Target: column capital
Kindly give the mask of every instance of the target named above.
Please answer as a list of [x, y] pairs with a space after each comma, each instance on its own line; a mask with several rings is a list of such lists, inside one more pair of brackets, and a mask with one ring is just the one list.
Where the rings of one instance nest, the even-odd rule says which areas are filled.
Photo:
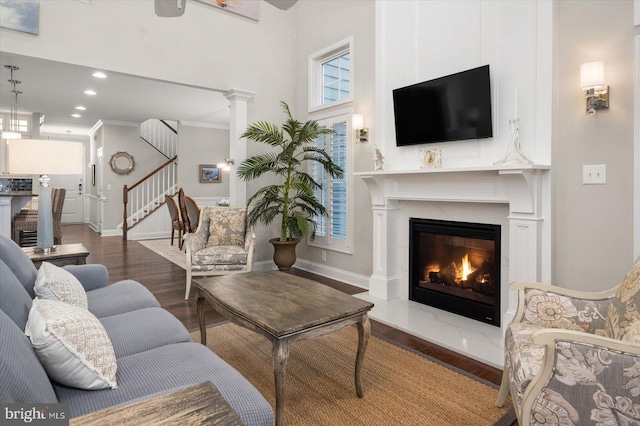
[[223, 94], [228, 100], [233, 101], [247, 101], [253, 98], [256, 92], [246, 90], [238, 89], [233, 89], [223, 92]]

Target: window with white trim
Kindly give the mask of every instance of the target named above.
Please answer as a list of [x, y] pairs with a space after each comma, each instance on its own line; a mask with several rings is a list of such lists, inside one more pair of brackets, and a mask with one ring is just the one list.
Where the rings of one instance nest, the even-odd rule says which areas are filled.
[[315, 190], [315, 194], [318, 199], [325, 207], [327, 211], [327, 216], [319, 216], [315, 218], [317, 224], [316, 237], [313, 242], [309, 240], [307, 244], [333, 250], [350, 253], [351, 241], [350, 223], [351, 213], [350, 177], [351, 173], [351, 147], [352, 135], [350, 121], [351, 113], [341, 113], [317, 121], [322, 128], [331, 128], [335, 133], [321, 136], [315, 140], [315, 146], [326, 151], [333, 161], [343, 169], [345, 175], [340, 179], [336, 179], [327, 174], [321, 165], [314, 163], [310, 172], [314, 178], [322, 187]]
[[353, 85], [352, 76], [352, 38], [348, 38], [324, 49], [309, 56], [309, 110], [313, 111], [332, 106], [352, 101], [352, 89]]

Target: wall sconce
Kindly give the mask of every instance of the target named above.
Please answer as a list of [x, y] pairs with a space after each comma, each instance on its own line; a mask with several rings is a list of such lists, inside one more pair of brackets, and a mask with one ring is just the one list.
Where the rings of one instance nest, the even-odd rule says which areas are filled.
[[586, 110], [590, 115], [594, 115], [598, 109], [608, 109], [609, 105], [609, 87], [604, 84], [604, 61], [594, 61], [592, 62], [585, 63], [580, 66], [580, 80], [582, 90], [586, 90]]
[[234, 161], [233, 159], [225, 158], [224, 162], [222, 163], [218, 163], [217, 166], [220, 169], [225, 171], [229, 171], [231, 167], [234, 163]]
[[368, 128], [364, 128], [364, 118], [362, 114], [352, 114], [352, 127], [355, 131], [355, 135], [356, 141], [362, 142], [368, 142]]

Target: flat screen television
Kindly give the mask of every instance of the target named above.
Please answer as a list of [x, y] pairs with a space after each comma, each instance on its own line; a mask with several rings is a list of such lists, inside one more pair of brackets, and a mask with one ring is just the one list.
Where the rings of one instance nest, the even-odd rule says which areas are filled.
[[488, 138], [493, 136], [492, 130], [491, 98], [489, 64], [480, 67], [393, 90], [396, 142], [397, 146], [402, 146], [461, 140]]

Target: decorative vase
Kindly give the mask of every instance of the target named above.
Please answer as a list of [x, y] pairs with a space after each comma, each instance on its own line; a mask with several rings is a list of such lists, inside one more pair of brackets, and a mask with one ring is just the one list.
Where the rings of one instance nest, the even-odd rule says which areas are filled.
[[494, 163], [495, 166], [510, 165], [529, 165], [533, 164], [531, 160], [529, 160], [521, 149], [519, 137], [519, 119], [509, 120], [509, 126], [511, 139], [504, 157]]
[[296, 247], [300, 240], [290, 240], [282, 241], [278, 238], [273, 238], [268, 241], [274, 246], [274, 254], [273, 259], [275, 263], [280, 271], [288, 273], [296, 260]]

